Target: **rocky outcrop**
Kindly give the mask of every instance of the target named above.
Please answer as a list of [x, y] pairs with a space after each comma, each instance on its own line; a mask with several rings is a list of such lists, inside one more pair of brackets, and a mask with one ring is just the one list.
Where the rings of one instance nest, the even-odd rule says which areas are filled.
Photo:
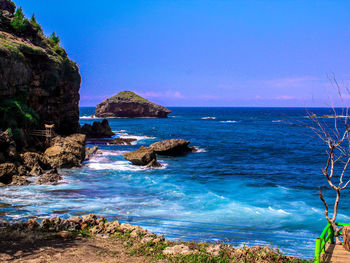
[[85, 150], [85, 159], [87, 160], [91, 159], [94, 155], [98, 153], [98, 146], [92, 146], [94, 147], [89, 148], [91, 147], [86, 147]]
[[[55, 129], [58, 134], [71, 134], [76, 132], [80, 129], [79, 120], [79, 92], [81, 79], [78, 67], [74, 62], [69, 59], [65, 51], [59, 44], [57, 39], [46, 38], [39, 24], [32, 20], [25, 19], [19, 20], [19, 26], [14, 26], [12, 22], [14, 18], [14, 6], [10, 0], [0, 0], [0, 7], [0, 102], [3, 101], [11, 100], [15, 97], [21, 97], [25, 104], [37, 114], [39, 118], [36, 127], [43, 128], [43, 123], [55, 124]], [[4, 118], [0, 111], [0, 119]], [[8, 127], [0, 127], [4, 129]]]
[[85, 159], [85, 147], [86, 135], [82, 134], [75, 134], [65, 137], [58, 136], [54, 138], [52, 142], [52, 146], [46, 149], [44, 155], [50, 165], [55, 168], [66, 168], [77, 167], [81, 166], [82, 161]]
[[0, 165], [0, 183], [5, 184], [7, 184], [11, 183], [12, 179], [13, 176], [17, 174], [17, 167], [12, 163], [3, 163], [1, 164]]
[[57, 169], [53, 169], [41, 175], [35, 182], [36, 184], [43, 185], [43, 184], [48, 185], [53, 185], [58, 184], [59, 180], [60, 180], [64, 179], [58, 174]]
[[138, 150], [126, 153], [122, 156], [126, 159], [131, 162], [135, 165], [144, 166], [160, 166], [157, 162], [155, 151], [149, 147], [147, 147], [141, 146]]
[[167, 140], [159, 141], [150, 145], [149, 147], [154, 150], [157, 154], [164, 155], [179, 155], [194, 151], [194, 148], [187, 147], [190, 143], [191, 142], [183, 139], [169, 139], [171, 140]]
[[18, 157], [17, 149], [16, 148], [16, 144], [14, 140], [12, 135], [7, 131], [0, 133], [0, 163], [6, 162], [9, 161], [15, 161]]
[[141, 117], [145, 117], [166, 118], [171, 111], [164, 107], [151, 102], [130, 91], [123, 91], [114, 96], [110, 98], [105, 100], [96, 106], [95, 117], [101, 117], [105, 118], [110, 117], [125, 117], [132, 118]]
[[105, 118], [102, 122], [94, 121], [92, 125], [88, 124], [84, 124], [82, 128], [81, 129], [81, 133], [86, 134], [87, 138], [109, 138], [116, 134], [114, 133], [113, 133], [107, 120]]
[[117, 138], [113, 140], [108, 142], [108, 144], [121, 145], [131, 145], [132, 143], [133, 142], [138, 140], [134, 138]]

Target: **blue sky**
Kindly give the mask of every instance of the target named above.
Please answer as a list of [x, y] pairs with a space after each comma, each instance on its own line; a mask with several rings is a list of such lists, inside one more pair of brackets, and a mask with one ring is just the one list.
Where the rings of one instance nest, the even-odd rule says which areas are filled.
[[64, 0], [57, 1], [39, 0], [16, 1], [17, 6], [22, 6], [28, 17], [34, 12], [48, 35], [54, 30], [60, 37], [70, 57], [78, 63], [82, 77], [81, 96], [80, 106], [93, 106], [105, 99], [123, 90], [132, 90], [149, 99], [166, 106], [326, 106], [334, 102], [334, 91], [327, 78], [327, 74], [334, 74], [345, 86], [350, 78], [350, 1], [276, 0], [264, 1], [236, 0], [189, 0], [179, 1], [161, 0], [157, 1], [109, 0], [102, 1]]

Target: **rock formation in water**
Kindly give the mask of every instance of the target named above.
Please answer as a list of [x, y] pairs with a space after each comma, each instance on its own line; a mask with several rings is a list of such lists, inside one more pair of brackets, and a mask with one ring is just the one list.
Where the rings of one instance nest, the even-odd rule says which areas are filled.
[[130, 152], [124, 154], [123, 157], [134, 164], [135, 165], [153, 167], [158, 167], [162, 166], [157, 162], [156, 154], [154, 150], [149, 147], [147, 147], [141, 146], [139, 149], [134, 151]]
[[38, 118], [35, 126], [42, 129], [44, 123], [55, 124], [55, 131], [60, 134], [71, 134], [79, 131], [79, 92], [81, 79], [77, 65], [69, 59], [65, 51], [59, 44], [59, 38], [54, 34], [50, 37], [45, 36], [40, 26], [36, 21], [34, 16], [29, 20], [25, 18], [20, 7], [15, 13], [15, 6], [13, 2], [8, 0], [0, 0], [0, 106], [2, 110], [0, 114], [0, 129], [13, 128], [26, 128], [24, 122], [27, 121], [31, 123], [33, 117], [29, 115], [19, 116], [14, 116], [15, 110], [21, 107], [17, 115], [23, 114], [23, 109], [30, 109]]
[[123, 91], [112, 97], [103, 101], [96, 106], [95, 116], [105, 118], [112, 117], [127, 117], [132, 118], [141, 117], [145, 117], [166, 118], [171, 111], [164, 107], [151, 102], [134, 93], [130, 91]]
[[84, 134], [89, 138], [109, 138], [115, 135], [112, 131], [108, 122], [105, 118], [102, 122], [94, 121], [92, 125], [88, 124], [84, 124], [80, 132]]
[[190, 141], [189, 141], [182, 139], [172, 139], [168, 140], [165, 140], [156, 142], [150, 145], [149, 147], [154, 150], [156, 154], [165, 155], [179, 155], [184, 154], [190, 152], [194, 152], [197, 150], [193, 147], [189, 147]]

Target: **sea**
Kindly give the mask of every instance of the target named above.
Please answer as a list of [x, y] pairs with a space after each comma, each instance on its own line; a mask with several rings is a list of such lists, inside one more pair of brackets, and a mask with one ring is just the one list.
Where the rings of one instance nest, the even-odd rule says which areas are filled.
[[[315, 240], [321, 233], [326, 224], [323, 204], [319, 198], [318, 193], [321, 186], [329, 203], [334, 201], [334, 193], [327, 188], [327, 182], [320, 172], [327, 159], [326, 146], [307, 125], [308, 115], [312, 112], [320, 116], [334, 113], [329, 108], [199, 108], [173, 107], [169, 118], [116, 118], [108, 120], [117, 137], [138, 139], [131, 145], [98, 145], [102, 153], [85, 162], [81, 168], [60, 170], [64, 178], [63, 183], [49, 186], [43, 185], [11, 186], [0, 188], [0, 220], [16, 221], [34, 217], [43, 218], [50, 216], [66, 217], [91, 213], [103, 216], [110, 220], [119, 220], [144, 227], [171, 240], [202, 241], [231, 244], [236, 247], [251, 246], [270, 246], [288, 255], [309, 258], [313, 257]], [[198, 148], [197, 152], [175, 157], [158, 156], [161, 168], [146, 168], [133, 165], [123, 158], [122, 153], [138, 149], [141, 145], [148, 146], [154, 142], [173, 138], [181, 138], [191, 141], [190, 145]], [[338, 218], [339, 222], [350, 222], [350, 190], [345, 190], [342, 196]], [[90, 123], [101, 120], [93, 116], [95, 107], [80, 107], [80, 124]], [[329, 116], [323, 120], [331, 126], [334, 120]]]

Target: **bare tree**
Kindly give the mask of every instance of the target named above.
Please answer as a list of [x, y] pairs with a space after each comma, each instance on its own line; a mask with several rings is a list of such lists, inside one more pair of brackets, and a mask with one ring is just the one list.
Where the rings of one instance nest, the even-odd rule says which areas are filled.
[[340, 86], [334, 77], [329, 79], [338, 92], [339, 98], [342, 106], [341, 109], [337, 109], [332, 105], [331, 107], [333, 112], [332, 115], [320, 117], [313, 113], [308, 112], [308, 117], [311, 122], [307, 125], [327, 146], [326, 152], [328, 157], [324, 166], [321, 170], [327, 181], [330, 188], [334, 190], [335, 196], [335, 200], [333, 206], [333, 212], [330, 216], [329, 206], [320, 187], [319, 195], [325, 207], [324, 213], [327, 220], [331, 225], [334, 231], [334, 235], [336, 244], [342, 244], [338, 236], [342, 228], [336, 225], [336, 221], [339, 203], [342, 191], [350, 184], [350, 180], [345, 180], [347, 171], [350, 161], [350, 140], [349, 109], [345, 104]]

